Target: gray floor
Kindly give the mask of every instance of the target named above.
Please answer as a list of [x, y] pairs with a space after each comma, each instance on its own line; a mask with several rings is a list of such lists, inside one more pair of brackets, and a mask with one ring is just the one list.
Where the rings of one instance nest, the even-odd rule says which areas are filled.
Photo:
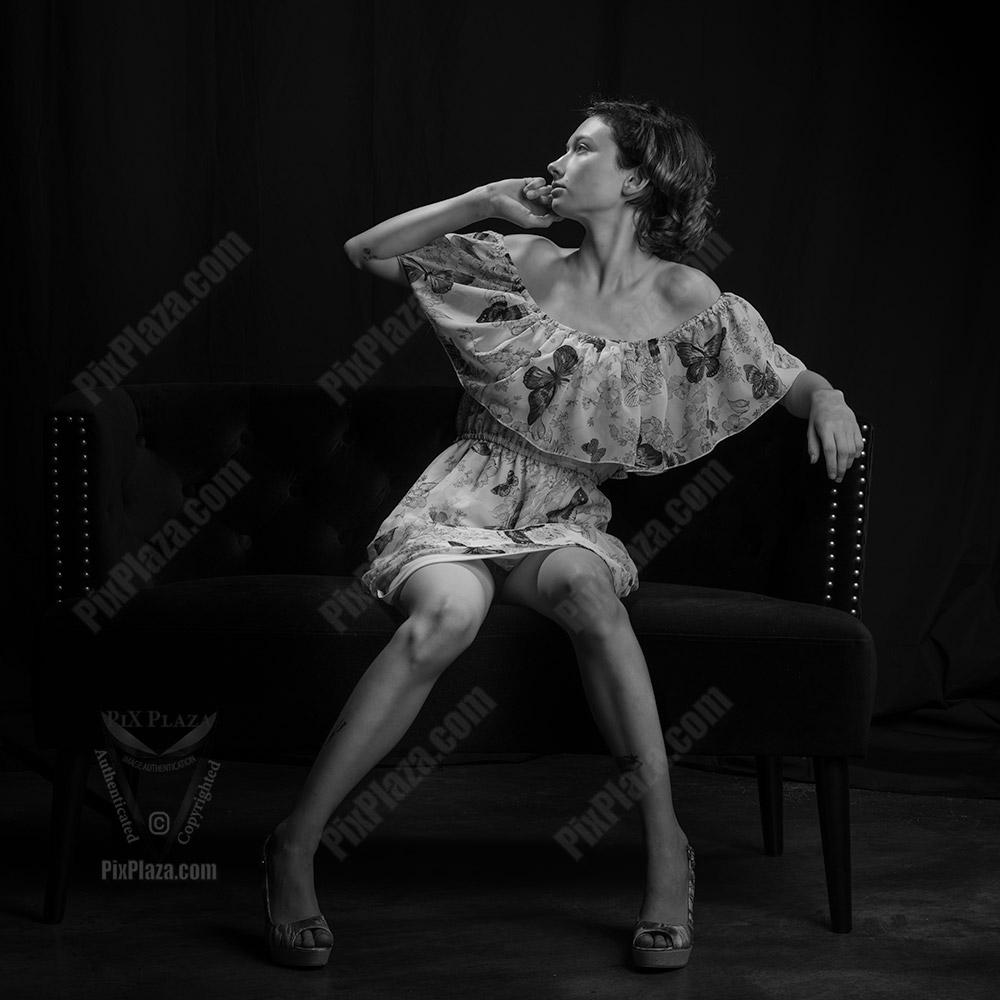
[[[785, 787], [785, 854], [778, 859], [763, 856], [754, 779], [675, 767], [675, 806], [697, 854], [694, 954], [686, 970], [638, 973], [630, 967], [629, 930], [640, 900], [643, 865], [638, 817], [633, 809], [578, 861], [557, 845], [552, 836], [612, 776], [606, 757], [547, 756], [533, 760], [447, 767], [429, 776], [342, 861], [324, 848], [317, 863], [319, 897], [336, 938], [332, 959], [322, 971], [298, 972], [269, 965], [260, 942], [261, 913], [255, 863], [262, 837], [291, 801], [305, 772], [297, 767], [223, 763], [204, 822], [189, 856], [217, 862], [218, 881], [182, 884], [101, 880], [100, 859], [123, 856], [106, 819], [86, 808], [79, 861], [62, 925], [40, 923], [49, 784], [30, 770], [0, 772], [5, 816], [0, 929], [0, 993], [6, 1000], [139, 997], [148, 1000], [213, 997], [490, 998], [803, 998], [992, 997], [1000, 983], [1000, 801], [920, 796], [853, 789], [854, 931], [842, 936], [830, 932], [813, 785], [788, 781]], [[92, 768], [89, 786], [99, 790], [97, 770]]]

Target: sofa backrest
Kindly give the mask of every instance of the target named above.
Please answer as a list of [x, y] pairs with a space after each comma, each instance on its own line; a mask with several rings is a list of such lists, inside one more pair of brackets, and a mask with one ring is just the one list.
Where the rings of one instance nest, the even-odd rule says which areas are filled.
[[[117, 574], [138, 588], [187, 579], [245, 574], [286, 573], [349, 576], [366, 568], [366, 547], [385, 518], [431, 460], [454, 440], [460, 386], [363, 386], [340, 405], [318, 386], [247, 383], [165, 383], [121, 385], [96, 404], [73, 392], [53, 404], [46, 424], [51, 600], [77, 597]], [[867, 499], [854, 468], [837, 491], [820, 464], [808, 465], [804, 422], [778, 406], [699, 460], [655, 476], [606, 481], [602, 487], [614, 506], [610, 530], [628, 546], [643, 578], [746, 590], [820, 602], [831, 506], [854, 492], [856, 505]], [[851, 580], [845, 575], [833, 604], [850, 609]], [[837, 530], [849, 530], [843, 516]]]

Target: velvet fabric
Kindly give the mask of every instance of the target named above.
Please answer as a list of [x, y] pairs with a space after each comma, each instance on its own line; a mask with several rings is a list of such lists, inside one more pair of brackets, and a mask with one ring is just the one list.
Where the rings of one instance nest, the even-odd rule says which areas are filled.
[[[78, 392], [59, 400], [47, 422], [48, 507], [62, 529], [49, 537], [50, 604], [36, 631], [35, 696], [39, 744], [80, 748], [101, 746], [99, 710], [117, 706], [220, 708], [217, 753], [311, 760], [357, 680], [404, 619], [398, 611], [364, 593], [358, 584], [371, 535], [424, 465], [454, 434], [460, 387], [364, 387], [342, 407], [317, 386], [229, 384], [132, 384], [96, 407]], [[642, 584], [624, 602], [647, 659], [666, 730], [711, 691], [725, 708], [687, 752], [862, 757], [876, 689], [876, 644], [860, 618], [868, 476], [863, 461], [836, 487], [801, 453], [801, 421], [778, 407], [715, 448], [711, 478], [697, 461], [659, 477], [610, 482], [614, 532], [629, 547], [642, 571]], [[439, 680], [400, 750], [472, 689], [480, 686], [497, 705], [463, 743], [462, 752], [603, 752], [604, 745], [584, 699], [567, 629], [527, 608], [494, 603], [475, 641]], [[405, 422], [408, 447], [386, 449], [386, 437]], [[873, 431], [867, 423], [866, 461], [871, 462]]]

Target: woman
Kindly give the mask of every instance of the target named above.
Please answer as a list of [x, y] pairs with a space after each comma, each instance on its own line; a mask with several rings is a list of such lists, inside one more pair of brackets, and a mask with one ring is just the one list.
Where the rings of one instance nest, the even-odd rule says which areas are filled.
[[[597, 487], [604, 478], [656, 474], [701, 456], [779, 401], [807, 423], [806, 445], [814, 462], [824, 455], [829, 475], [839, 482], [864, 445], [859, 427], [841, 392], [774, 343], [755, 308], [680, 259], [699, 250], [711, 228], [712, 155], [690, 122], [649, 102], [597, 101], [544, 177], [499, 181], [389, 219], [346, 242], [345, 251], [355, 266], [414, 290], [465, 388], [455, 443], [434, 461], [383, 524], [369, 547], [370, 567], [361, 580], [369, 592], [400, 609], [407, 617], [358, 683], [319, 754], [295, 806], [267, 840], [261, 860], [272, 958], [292, 966], [325, 964], [333, 939], [317, 905], [311, 864], [327, 820], [349, 791], [396, 745], [418, 713], [436, 679], [472, 641], [493, 600], [530, 607], [566, 628], [576, 654], [589, 704], [625, 780], [637, 782], [647, 857], [647, 880], [632, 939], [636, 965], [671, 968], [687, 964], [693, 941], [694, 853], [674, 812], [664, 743], [648, 670], [621, 599], [638, 587], [636, 567], [621, 542], [606, 533], [611, 506]], [[565, 250], [538, 234], [459, 233], [491, 217], [535, 231], [570, 218], [584, 227], [580, 248]]]

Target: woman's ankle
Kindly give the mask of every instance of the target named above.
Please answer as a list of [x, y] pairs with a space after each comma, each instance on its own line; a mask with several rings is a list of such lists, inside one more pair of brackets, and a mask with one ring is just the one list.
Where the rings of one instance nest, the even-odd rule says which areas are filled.
[[677, 826], [651, 833], [646, 831], [645, 842], [648, 853], [654, 855], [676, 853], [683, 853], [689, 843], [687, 836], [681, 827]]
[[311, 856], [315, 854], [320, 840], [305, 833], [296, 825], [291, 817], [287, 817], [276, 825], [272, 833], [272, 839], [275, 849], [285, 853], [307, 855]]

